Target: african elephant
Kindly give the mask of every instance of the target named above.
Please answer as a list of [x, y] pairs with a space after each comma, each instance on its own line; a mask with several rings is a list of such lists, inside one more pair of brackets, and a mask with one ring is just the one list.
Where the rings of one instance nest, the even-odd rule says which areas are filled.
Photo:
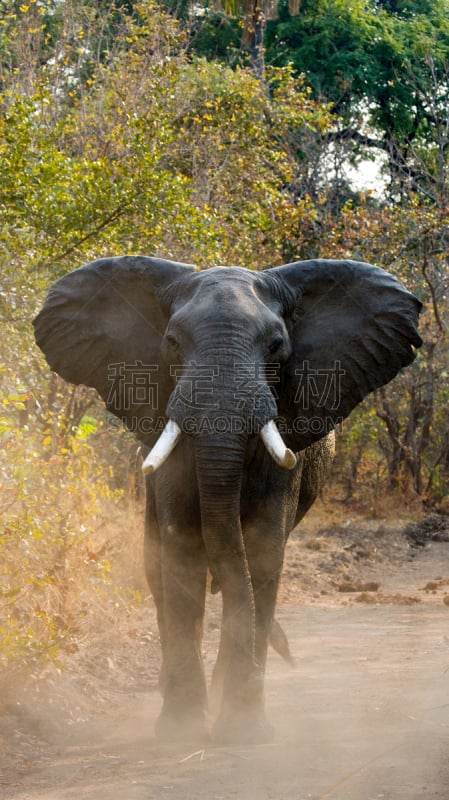
[[160, 738], [200, 738], [208, 736], [207, 690], [200, 649], [208, 569], [215, 588], [221, 589], [223, 606], [221, 638], [214, 678], [223, 696], [212, 734], [217, 741], [268, 741], [273, 733], [264, 710], [264, 675], [267, 651], [287, 535], [313, 503], [333, 456], [333, 430], [368, 393], [387, 383], [416, 356], [414, 349], [422, 344], [416, 329], [421, 303], [392, 276], [376, 266], [353, 261], [311, 260], [257, 272], [237, 267], [216, 267], [199, 272], [194, 266], [150, 257], [131, 256], [99, 259], [60, 278], [51, 289], [44, 306], [34, 321], [37, 342], [52, 368], [68, 381], [95, 387], [107, 405], [149, 449], [143, 467], [147, 477], [145, 556], [146, 572], [157, 610], [163, 660], [163, 703], [156, 730]]

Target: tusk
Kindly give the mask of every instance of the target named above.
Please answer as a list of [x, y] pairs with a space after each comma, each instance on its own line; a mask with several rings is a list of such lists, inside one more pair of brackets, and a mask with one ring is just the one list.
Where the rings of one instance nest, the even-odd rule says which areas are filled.
[[297, 459], [294, 453], [286, 447], [276, 426], [274, 421], [270, 420], [260, 431], [260, 435], [269, 453], [278, 465], [286, 469], [293, 469], [296, 465]]
[[142, 464], [142, 471], [144, 475], [150, 474], [157, 470], [165, 461], [173, 450], [181, 434], [181, 429], [174, 420], [169, 419], [165, 427], [156, 443]]

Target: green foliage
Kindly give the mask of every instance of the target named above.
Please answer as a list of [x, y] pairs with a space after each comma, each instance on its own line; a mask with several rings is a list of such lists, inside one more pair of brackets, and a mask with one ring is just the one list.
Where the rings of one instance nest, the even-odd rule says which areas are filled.
[[317, 97], [332, 103], [344, 126], [337, 141], [352, 142], [352, 155], [356, 156], [361, 149], [385, 153], [394, 193], [411, 188], [429, 196], [429, 186], [422, 173], [423, 163], [426, 177], [429, 167], [428, 156], [433, 150], [447, 145], [447, 105], [449, 46], [449, 3], [445, 0], [434, 3], [420, 2], [410, 3], [346, 2], [339, 0], [304, 0], [296, 16], [290, 16], [286, 0], [281, 0], [278, 19], [267, 23], [266, 54], [267, 62], [279, 65], [291, 64], [298, 74], [305, 74]]
[[365, 2], [358, 0], [349, 4], [340, 0], [318, 3], [314, 0], [307, 0], [301, 4], [300, 13], [294, 16], [290, 15], [288, 4], [282, 0], [279, 6], [279, 19], [270, 21], [267, 26], [266, 44], [268, 61], [280, 65], [291, 64], [298, 73], [306, 74], [317, 96], [333, 102], [341, 108], [355, 95], [359, 97], [364, 96], [372, 78], [373, 60], [367, 45], [379, 38], [381, 27], [380, 21]]
[[232, 263], [245, 266], [252, 263], [253, 252], [259, 252], [258, 265], [282, 260], [287, 240], [308, 216], [315, 213], [307, 201], [299, 202], [293, 191], [293, 179], [298, 167], [291, 141], [301, 131], [320, 136], [330, 123], [326, 108], [315, 103], [301, 80], [295, 78], [289, 69], [269, 71], [266, 84], [261, 84], [251, 71], [241, 68], [232, 70], [219, 64], [198, 61], [187, 66], [180, 75], [176, 93], [177, 120], [176, 129], [176, 146], [169, 164], [175, 172], [191, 181], [195, 188], [193, 203], [215, 220], [215, 241], [206, 240], [209, 263]]
[[343, 0], [304, 0], [297, 15], [291, 16], [286, 2], [282, 0], [279, 6], [279, 19], [268, 22], [266, 42], [268, 61], [279, 65], [292, 64], [298, 73], [305, 73], [317, 94], [350, 112], [350, 106], [361, 100], [376, 102], [375, 114], [381, 113], [380, 103], [382, 99], [390, 111], [394, 105], [412, 115], [411, 101], [416, 95], [414, 80], [417, 72], [427, 79], [426, 58], [431, 56], [441, 70], [447, 60], [449, 41], [448, 3], [443, 0], [432, 5], [431, 10], [425, 10], [422, 3], [411, 4], [407, 4], [410, 12], [406, 17], [392, 12], [383, 4], [358, 0], [349, 4]]
[[216, 60], [234, 66], [238, 64], [243, 65], [248, 62], [248, 53], [241, 47], [242, 27], [241, 20], [236, 17], [231, 17], [223, 11], [212, 8], [204, 8], [203, 12], [189, 20], [189, 37], [190, 43], [189, 48], [196, 56], [212, 60]]

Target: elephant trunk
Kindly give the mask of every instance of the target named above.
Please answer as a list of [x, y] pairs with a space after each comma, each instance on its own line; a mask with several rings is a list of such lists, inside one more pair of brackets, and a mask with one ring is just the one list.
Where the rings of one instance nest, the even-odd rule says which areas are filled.
[[240, 504], [241, 480], [246, 444], [246, 436], [228, 436], [213, 435], [195, 437], [195, 450], [203, 534], [212, 572], [222, 586], [223, 564], [234, 561], [236, 557], [243, 562], [244, 556], [242, 533], [240, 521]]
[[223, 601], [223, 623], [222, 638], [226, 640], [226, 648], [233, 671], [227, 673], [226, 680], [231, 688], [234, 681], [246, 684], [255, 671], [255, 614], [253, 590], [245, 552], [240, 519], [240, 504], [241, 478], [247, 437], [243, 436], [216, 436], [198, 437], [195, 442], [196, 461], [200, 500], [203, 538], [207, 552], [211, 573], [221, 588]]

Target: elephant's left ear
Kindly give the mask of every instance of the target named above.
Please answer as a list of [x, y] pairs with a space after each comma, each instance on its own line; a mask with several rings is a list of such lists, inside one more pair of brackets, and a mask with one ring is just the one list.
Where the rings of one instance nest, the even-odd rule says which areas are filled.
[[315, 260], [295, 263], [261, 273], [274, 284], [273, 291], [290, 309], [285, 318], [291, 334], [292, 354], [282, 370], [279, 409], [286, 443], [296, 452], [325, 435], [344, 419], [367, 394], [387, 383], [404, 367], [412, 362], [416, 354], [414, 348], [421, 347], [422, 341], [417, 331], [421, 303], [387, 272], [369, 264], [351, 261]]
[[159, 420], [163, 423], [166, 405], [172, 389], [172, 380], [161, 354], [161, 341], [167, 324], [170, 290], [194, 271], [194, 266], [165, 260], [140, 256], [126, 256], [97, 260], [67, 274], [53, 285], [42, 309], [33, 322], [37, 343], [44, 353], [51, 368], [67, 381], [96, 388], [109, 410], [118, 417], [145, 443], [151, 447], [160, 433]]

